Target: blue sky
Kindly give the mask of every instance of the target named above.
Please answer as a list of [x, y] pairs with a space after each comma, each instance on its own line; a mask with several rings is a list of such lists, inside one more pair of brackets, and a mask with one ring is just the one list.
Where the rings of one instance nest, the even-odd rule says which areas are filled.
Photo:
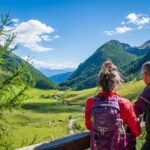
[[136, 45], [136, 46], [140, 45], [146, 41], [150, 39], [150, 10], [149, 8], [150, 4], [149, 0], [88, 0], [0, 0], [0, 12], [3, 14], [9, 12], [11, 17], [16, 25], [18, 34], [18, 39], [16, 39], [15, 43], [19, 44], [19, 48], [15, 53], [21, 57], [25, 58], [28, 56], [32, 57], [33, 62], [36, 67], [61, 68], [72, 68], [76, 67], [91, 55], [98, 48], [103, 44], [111, 39], [115, 39], [125, 43], [128, 43], [133, 46]]

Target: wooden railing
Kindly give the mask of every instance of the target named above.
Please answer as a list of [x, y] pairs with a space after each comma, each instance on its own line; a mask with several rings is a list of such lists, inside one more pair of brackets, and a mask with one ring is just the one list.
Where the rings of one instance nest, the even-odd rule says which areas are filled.
[[90, 137], [89, 132], [82, 132], [80, 133], [79, 133], [69, 136], [63, 138], [57, 139], [56, 140], [42, 143], [33, 145], [30, 146], [17, 149], [18, 150], [84, 150], [90, 147]]

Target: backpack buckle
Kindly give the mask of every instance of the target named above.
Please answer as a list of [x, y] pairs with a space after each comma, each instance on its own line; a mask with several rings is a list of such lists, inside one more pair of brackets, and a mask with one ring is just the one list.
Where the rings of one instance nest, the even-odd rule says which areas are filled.
[[101, 135], [105, 135], [104, 134], [108, 129], [105, 127], [98, 127], [98, 129], [101, 133]]

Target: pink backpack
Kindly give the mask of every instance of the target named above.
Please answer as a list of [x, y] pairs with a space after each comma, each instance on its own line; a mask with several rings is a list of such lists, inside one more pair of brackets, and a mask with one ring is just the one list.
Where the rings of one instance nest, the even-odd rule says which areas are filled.
[[126, 150], [126, 136], [125, 131], [123, 126], [123, 122], [121, 118], [120, 117], [120, 110], [118, 102], [119, 98], [119, 96], [114, 96], [108, 99], [105, 98], [100, 96], [96, 96], [95, 99], [96, 99], [92, 107], [90, 114], [90, 120], [92, 129], [91, 132], [91, 150]]

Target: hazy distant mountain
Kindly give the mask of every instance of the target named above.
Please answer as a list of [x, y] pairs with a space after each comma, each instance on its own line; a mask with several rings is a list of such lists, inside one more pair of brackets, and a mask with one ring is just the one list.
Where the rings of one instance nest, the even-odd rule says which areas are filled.
[[67, 72], [71, 72], [75, 71], [75, 68], [70, 68], [60, 69], [56, 69], [42, 68], [37, 69], [44, 74], [44, 75], [48, 77], [53, 76], [59, 74], [66, 73]]
[[49, 77], [49, 79], [55, 83], [58, 83], [56, 84], [63, 82], [69, 78], [73, 72], [68, 72], [60, 74], [59, 74]]

